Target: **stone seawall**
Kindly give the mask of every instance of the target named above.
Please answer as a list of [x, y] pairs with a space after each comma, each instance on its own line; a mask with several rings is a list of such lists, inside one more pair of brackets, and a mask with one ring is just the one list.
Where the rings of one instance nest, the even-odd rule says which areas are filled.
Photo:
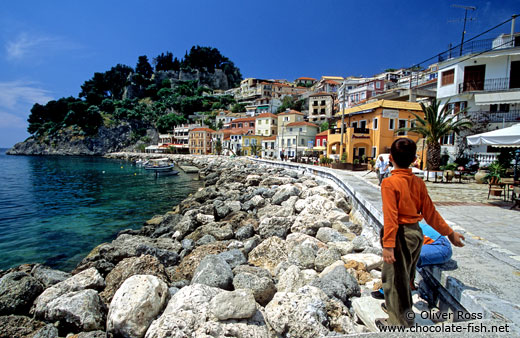
[[[25, 265], [0, 273], [0, 332], [7, 336], [57, 337], [73, 333], [80, 337], [146, 337], [189, 336], [278, 337], [282, 336], [309, 337], [362, 333], [371, 330], [358, 320], [353, 305], [355, 298], [380, 286], [380, 248], [374, 244], [371, 227], [363, 223], [367, 213], [353, 213], [353, 205], [363, 204], [327, 183], [331, 178], [316, 179], [302, 172], [251, 161], [244, 158], [231, 159], [226, 157], [167, 155], [176, 161], [198, 166], [205, 186], [163, 215], [152, 218], [138, 230], [123, 230], [113, 242], [100, 244], [69, 274], [38, 265]], [[136, 154], [121, 153], [108, 156], [132, 160]]]

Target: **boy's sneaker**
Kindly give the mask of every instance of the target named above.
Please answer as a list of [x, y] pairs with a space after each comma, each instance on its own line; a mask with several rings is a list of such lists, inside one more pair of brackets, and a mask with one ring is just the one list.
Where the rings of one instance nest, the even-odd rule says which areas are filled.
[[381, 303], [381, 307], [384, 312], [388, 314], [388, 310], [385, 303], [383, 303], [385, 302]]
[[378, 290], [379, 291], [375, 291], [371, 292], [371, 296], [376, 299], [383, 300], [384, 300], [384, 295]]
[[384, 328], [391, 326], [388, 323], [386, 318], [378, 318], [376, 319], [375, 320], [375, 324], [377, 328], [381, 331], [385, 331]]

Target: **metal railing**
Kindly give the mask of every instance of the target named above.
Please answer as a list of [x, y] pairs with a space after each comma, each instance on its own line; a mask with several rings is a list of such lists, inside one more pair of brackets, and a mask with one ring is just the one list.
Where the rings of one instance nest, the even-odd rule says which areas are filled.
[[455, 58], [466, 55], [491, 50], [493, 46], [493, 38], [489, 39], [477, 40], [464, 43], [461, 54], [460, 46], [454, 47], [443, 53], [439, 54], [438, 61], [441, 62], [453, 58]]
[[510, 87], [510, 80], [509, 76], [504, 78], [497, 78], [487, 79], [479, 81], [466, 81], [459, 84], [459, 93], [471, 91], [499, 91], [503, 90], [516, 89], [516, 86]]
[[467, 112], [466, 117], [473, 121], [480, 123], [486, 122], [490, 123], [511, 122], [520, 122], [520, 110], [511, 110], [508, 112], [495, 112], [485, 111]]
[[357, 134], [368, 134], [370, 133], [370, 129], [364, 128], [359, 128], [355, 127], [354, 129], [354, 133]]

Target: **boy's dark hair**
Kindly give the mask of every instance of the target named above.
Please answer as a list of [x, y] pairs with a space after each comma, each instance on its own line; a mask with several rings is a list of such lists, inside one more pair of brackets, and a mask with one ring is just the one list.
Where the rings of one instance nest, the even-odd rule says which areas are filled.
[[417, 147], [414, 141], [408, 138], [399, 138], [392, 143], [390, 152], [392, 156], [393, 160], [398, 167], [405, 168], [409, 168], [410, 164], [414, 162], [416, 158], [416, 153]]

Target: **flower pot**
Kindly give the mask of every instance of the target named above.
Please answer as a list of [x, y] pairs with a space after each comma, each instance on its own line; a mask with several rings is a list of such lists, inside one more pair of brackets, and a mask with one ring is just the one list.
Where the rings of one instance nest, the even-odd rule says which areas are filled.
[[476, 183], [481, 184], [485, 184], [486, 182], [486, 176], [488, 175], [488, 171], [486, 170], [479, 170], [475, 175], [475, 179]]

